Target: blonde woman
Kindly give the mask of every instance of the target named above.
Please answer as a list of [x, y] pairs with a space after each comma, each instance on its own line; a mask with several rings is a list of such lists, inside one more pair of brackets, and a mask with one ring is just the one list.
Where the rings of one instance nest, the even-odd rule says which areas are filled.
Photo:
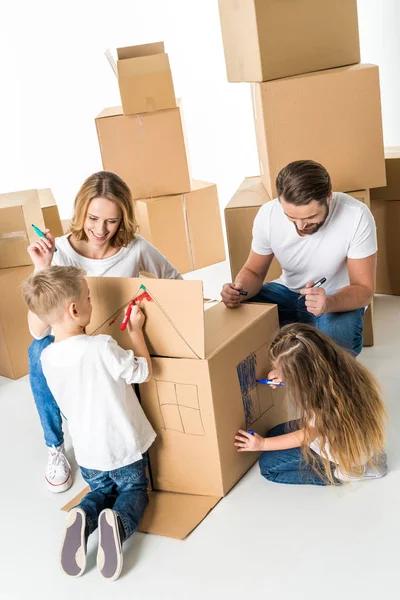
[[377, 385], [371, 374], [345, 350], [340, 347], [327, 336], [311, 325], [297, 323], [285, 326], [278, 333], [271, 345], [270, 357], [275, 370], [268, 376], [277, 383], [286, 382], [288, 398], [298, 409], [299, 420], [274, 427], [265, 437], [240, 430], [234, 438], [238, 451], [263, 451], [259, 462], [261, 473], [268, 480], [280, 483], [321, 485], [334, 484], [356, 480], [382, 477], [387, 473], [386, 456], [384, 450], [386, 413]]
[[[133, 201], [129, 188], [119, 176], [111, 172], [101, 171], [90, 176], [83, 184], [76, 196], [70, 234], [55, 239], [49, 230], [44, 230], [48, 238], [41, 238], [27, 248], [36, 272], [51, 265], [78, 267], [84, 269], [88, 276], [127, 277], [137, 277], [140, 271], [144, 271], [164, 279], [182, 279], [181, 275], [153, 245], [137, 234], [138, 227], [135, 220]], [[30, 383], [44, 433], [45, 442], [49, 450], [47, 467], [45, 475], [48, 489], [55, 493], [66, 491], [73, 484], [70, 466], [64, 453], [64, 440], [61, 413], [47, 385], [42, 369], [40, 358], [43, 350], [54, 341], [50, 327], [45, 327], [31, 344], [29, 351], [30, 375]]]

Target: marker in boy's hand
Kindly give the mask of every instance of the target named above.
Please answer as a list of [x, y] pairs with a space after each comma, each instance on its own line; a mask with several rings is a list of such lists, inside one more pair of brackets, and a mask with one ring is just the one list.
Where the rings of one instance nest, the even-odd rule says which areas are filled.
[[237, 452], [254, 451], [260, 451], [264, 450], [264, 444], [265, 438], [264, 438], [255, 432], [251, 430], [247, 431], [239, 430], [235, 437], [236, 442], [235, 440], [234, 444], [237, 448]]
[[133, 305], [131, 311], [128, 324], [128, 331], [131, 333], [141, 332], [145, 321], [145, 315], [141, 310], [138, 305]]

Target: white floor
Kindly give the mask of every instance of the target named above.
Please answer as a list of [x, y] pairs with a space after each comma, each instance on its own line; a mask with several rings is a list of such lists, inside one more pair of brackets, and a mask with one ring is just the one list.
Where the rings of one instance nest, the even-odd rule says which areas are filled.
[[88, 571], [76, 581], [63, 575], [58, 566], [58, 550], [65, 519], [60, 507], [82, 489], [82, 481], [77, 475], [73, 488], [63, 495], [51, 495], [45, 488], [43, 477], [46, 453], [27, 378], [15, 382], [0, 378], [0, 430], [1, 460], [0, 533], [0, 597], [4, 600], [24, 599], [59, 600], [75, 598], [109, 598], [112, 592], [119, 600], [139, 598], [186, 599], [241, 599], [259, 594], [263, 598], [300, 600], [312, 597], [354, 599], [398, 598], [398, 582], [400, 535], [400, 435], [395, 435], [400, 425], [400, 413], [397, 400], [400, 386], [400, 298], [381, 296], [376, 300], [376, 346], [363, 351], [361, 359], [376, 375], [383, 388], [390, 418], [388, 433], [388, 451], [391, 471], [385, 479], [341, 488], [296, 487], [277, 485], [262, 480], [256, 467], [251, 470], [193, 533], [183, 542], [137, 533], [126, 544], [124, 571], [116, 583], [105, 582], [95, 568], [95, 534], [89, 544]]

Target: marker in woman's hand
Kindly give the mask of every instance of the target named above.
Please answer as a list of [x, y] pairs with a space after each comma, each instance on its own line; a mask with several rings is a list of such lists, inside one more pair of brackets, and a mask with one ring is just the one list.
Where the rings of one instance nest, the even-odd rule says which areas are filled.
[[[33, 224], [32, 223], [32, 227], [35, 232], [39, 237], [43, 237], [47, 239], [47, 237], [45, 233], [41, 231], [38, 227]], [[55, 246], [54, 251], [55, 252], [57, 252], [57, 248]]]

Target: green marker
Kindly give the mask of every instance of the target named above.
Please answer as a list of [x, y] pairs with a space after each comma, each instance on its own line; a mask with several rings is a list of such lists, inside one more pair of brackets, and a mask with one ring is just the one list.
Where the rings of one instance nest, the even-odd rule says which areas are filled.
[[[35, 232], [39, 237], [43, 237], [47, 239], [47, 237], [45, 233], [44, 233], [37, 227], [33, 224], [32, 223], [32, 227]], [[55, 247], [54, 252], [57, 252], [57, 248], [56, 249]]]

